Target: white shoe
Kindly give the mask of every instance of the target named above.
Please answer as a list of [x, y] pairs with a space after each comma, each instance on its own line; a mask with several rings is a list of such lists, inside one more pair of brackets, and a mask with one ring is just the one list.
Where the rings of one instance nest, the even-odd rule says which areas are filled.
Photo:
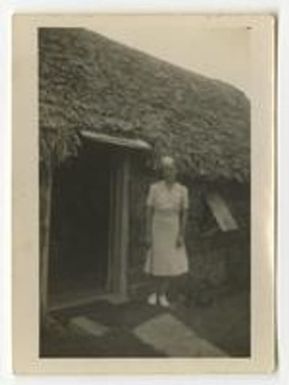
[[147, 304], [153, 305], [157, 305], [157, 295], [156, 293], [152, 293], [148, 298], [147, 302], [149, 303]]
[[168, 308], [170, 305], [169, 301], [168, 300], [166, 295], [161, 295], [159, 298], [159, 302], [162, 307], [164, 307]]

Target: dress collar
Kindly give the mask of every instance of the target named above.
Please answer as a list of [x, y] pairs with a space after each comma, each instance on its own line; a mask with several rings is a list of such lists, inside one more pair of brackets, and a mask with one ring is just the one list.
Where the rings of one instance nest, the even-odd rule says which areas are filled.
[[162, 185], [165, 190], [169, 192], [172, 192], [175, 188], [177, 184], [177, 182], [174, 182], [171, 187], [168, 187], [168, 186], [164, 180], [162, 180]]

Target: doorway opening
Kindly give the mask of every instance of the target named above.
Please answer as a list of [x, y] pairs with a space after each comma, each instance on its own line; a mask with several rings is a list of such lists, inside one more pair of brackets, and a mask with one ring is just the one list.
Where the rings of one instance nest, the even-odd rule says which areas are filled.
[[83, 145], [77, 158], [68, 161], [57, 169], [53, 175], [53, 184], [51, 200], [51, 215], [49, 237], [49, 264], [42, 277], [43, 293], [47, 306], [50, 310], [73, 306], [78, 304], [91, 302], [105, 297], [117, 302], [125, 300], [127, 295], [127, 267], [129, 245], [130, 177], [130, 163], [137, 151], [150, 151], [151, 147], [146, 142], [136, 139], [128, 139], [87, 131], [82, 131]]
[[110, 192], [112, 188], [112, 162], [111, 155], [106, 146], [92, 144], [88, 142], [83, 147], [77, 159], [68, 162], [59, 168], [54, 176], [52, 203], [50, 260], [49, 275], [49, 291], [50, 303], [57, 304], [80, 300], [103, 293], [107, 290], [107, 284], [109, 265], [109, 229], [111, 214]]

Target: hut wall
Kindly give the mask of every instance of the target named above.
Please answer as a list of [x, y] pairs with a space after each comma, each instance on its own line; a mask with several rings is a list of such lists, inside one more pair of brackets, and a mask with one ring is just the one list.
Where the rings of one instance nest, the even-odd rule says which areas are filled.
[[[249, 286], [250, 266], [250, 190], [248, 184], [243, 184], [230, 182], [201, 183], [195, 182], [188, 186], [190, 191], [191, 201], [187, 234], [187, 243], [191, 265], [190, 274], [192, 282], [198, 286], [204, 284], [212, 286], [219, 286], [223, 284], [237, 284], [245, 286]], [[238, 230], [224, 232], [219, 229], [206, 203], [205, 196], [206, 192], [213, 190], [220, 194], [225, 201], [238, 224]]]

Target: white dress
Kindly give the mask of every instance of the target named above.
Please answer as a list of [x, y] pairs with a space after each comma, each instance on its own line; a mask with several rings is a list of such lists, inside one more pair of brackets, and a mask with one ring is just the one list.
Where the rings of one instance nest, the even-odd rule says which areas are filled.
[[187, 254], [185, 246], [177, 247], [177, 236], [179, 231], [180, 221], [180, 210], [188, 208], [188, 191], [186, 187], [178, 183], [174, 183], [169, 189], [164, 181], [160, 181], [150, 186], [149, 192], [147, 200], [147, 206], [153, 207], [152, 234], [152, 246], [148, 252], [144, 270], [147, 273], [157, 276], [175, 276], [183, 274], [188, 271], [188, 263]]

